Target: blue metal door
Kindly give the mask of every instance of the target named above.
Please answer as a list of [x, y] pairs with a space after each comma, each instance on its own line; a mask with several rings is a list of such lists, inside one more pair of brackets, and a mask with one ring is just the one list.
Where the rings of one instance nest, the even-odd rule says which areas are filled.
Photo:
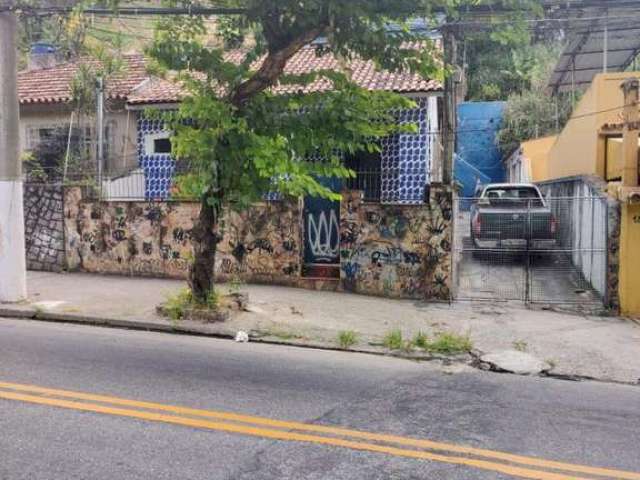
[[[309, 196], [304, 199], [303, 217], [304, 221], [304, 261], [305, 267], [303, 272], [306, 277], [339, 277], [340, 249], [339, 219], [340, 209], [340, 202], [328, 200], [323, 198]], [[319, 182], [338, 193], [342, 187], [342, 179], [334, 179], [322, 178]]]

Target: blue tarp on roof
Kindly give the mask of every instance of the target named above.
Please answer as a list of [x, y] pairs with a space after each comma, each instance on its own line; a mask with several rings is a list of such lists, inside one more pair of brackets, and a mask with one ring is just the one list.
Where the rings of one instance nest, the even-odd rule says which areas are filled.
[[474, 196], [476, 185], [480, 183], [502, 182], [505, 178], [505, 173], [501, 155], [495, 141], [496, 135], [501, 123], [506, 102], [466, 102], [459, 105], [457, 111], [457, 136], [456, 155], [454, 167], [454, 177], [462, 186], [461, 196], [466, 197]]

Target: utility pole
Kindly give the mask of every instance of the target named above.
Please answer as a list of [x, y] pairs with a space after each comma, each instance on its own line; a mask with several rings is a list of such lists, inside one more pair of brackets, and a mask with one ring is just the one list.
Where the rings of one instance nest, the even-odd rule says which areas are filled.
[[[17, 19], [14, 11], [0, 11], [0, 219], [0, 302], [16, 302], [26, 298], [26, 266], [24, 232], [22, 173], [19, 157], [19, 108], [17, 88]], [[5, 2], [0, 0], [0, 6], [6, 6]]]
[[96, 95], [97, 99], [96, 106], [96, 116], [97, 160], [97, 174], [99, 189], [102, 193], [102, 183], [104, 158], [104, 82], [103, 77], [98, 77], [96, 83]]
[[443, 121], [442, 129], [443, 137], [443, 156], [442, 183], [447, 186], [453, 182], [453, 167], [455, 151], [457, 106], [457, 90], [456, 85], [459, 72], [457, 68], [457, 47], [455, 35], [451, 26], [447, 25], [443, 30], [444, 58], [445, 65], [452, 69], [446, 76], [444, 84]]

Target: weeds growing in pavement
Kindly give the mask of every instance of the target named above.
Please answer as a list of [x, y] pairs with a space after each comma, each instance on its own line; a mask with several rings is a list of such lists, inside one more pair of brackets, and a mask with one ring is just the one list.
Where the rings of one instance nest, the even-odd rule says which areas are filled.
[[426, 349], [428, 352], [450, 355], [466, 353], [472, 350], [473, 344], [468, 334], [466, 335], [461, 335], [450, 332], [439, 332], [432, 341], [428, 342]]
[[168, 295], [167, 294], [166, 300], [162, 306], [166, 314], [171, 320], [176, 321], [183, 319], [187, 311], [194, 308], [207, 309], [213, 310], [218, 306], [219, 298], [217, 292], [214, 290], [209, 293], [205, 302], [197, 302], [194, 298], [189, 288], [184, 288], [176, 292]]
[[402, 332], [398, 329], [394, 329], [386, 334], [383, 340], [383, 345], [391, 350], [400, 350], [403, 346], [403, 341]]
[[350, 330], [346, 331], [340, 331], [338, 334], [338, 344], [341, 349], [347, 349], [354, 345], [357, 341], [357, 334], [353, 331]]
[[526, 352], [528, 348], [528, 343], [522, 340], [517, 340], [512, 343], [514, 349], [521, 352]]
[[418, 348], [425, 349], [427, 348], [428, 344], [428, 336], [419, 330], [414, 337], [413, 340], [413, 345]]

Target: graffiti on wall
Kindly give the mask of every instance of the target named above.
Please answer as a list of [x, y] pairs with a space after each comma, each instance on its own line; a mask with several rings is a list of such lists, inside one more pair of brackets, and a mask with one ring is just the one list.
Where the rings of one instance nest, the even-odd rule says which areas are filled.
[[185, 277], [189, 268], [192, 251], [189, 240], [191, 230], [198, 211], [195, 204], [128, 202], [113, 202], [109, 203], [87, 202], [82, 200], [80, 189], [68, 189], [65, 193], [65, 216], [67, 257], [70, 269], [102, 273], [115, 273], [146, 276], [162, 276], [180, 278]]
[[361, 293], [406, 298], [426, 298], [447, 300], [449, 296], [449, 265], [451, 249], [451, 197], [444, 192], [435, 192], [429, 206], [395, 206], [366, 203], [361, 201], [359, 192], [349, 192], [344, 194], [341, 212], [341, 276], [343, 287], [347, 290]]
[[308, 213], [307, 216], [306, 228], [307, 244], [315, 262], [320, 262], [329, 263], [334, 262], [338, 259], [339, 251], [339, 230], [338, 219], [335, 210], [329, 210], [316, 213]]
[[[183, 278], [187, 276], [193, 255], [191, 243], [192, 228], [200, 210], [197, 203], [145, 202], [117, 202], [103, 203], [82, 201], [80, 189], [68, 189], [65, 200], [65, 221], [67, 234], [67, 247], [70, 269], [107, 273]], [[226, 211], [220, 226], [222, 236], [216, 256], [216, 272], [222, 279], [238, 277], [247, 281], [257, 281], [267, 279], [289, 284], [299, 274], [300, 250], [299, 210], [296, 205], [274, 202], [256, 206], [241, 213]]]
[[[310, 242], [320, 254], [331, 254], [336, 245], [328, 242], [326, 232], [339, 230], [340, 285], [347, 291], [401, 298], [448, 299], [450, 286], [451, 224], [450, 194], [434, 192], [428, 206], [384, 205], [362, 202], [358, 192], [344, 193], [339, 216], [314, 219], [320, 240]], [[184, 202], [116, 202], [102, 203], [83, 200], [79, 188], [65, 190], [65, 229], [67, 260], [70, 270], [82, 270], [90, 272], [186, 278], [193, 256], [191, 242], [192, 230], [199, 211], [199, 204]], [[241, 279], [248, 282], [265, 282], [289, 285], [301, 285], [305, 238], [303, 234], [304, 217], [301, 202], [264, 202], [242, 212], [226, 211], [221, 222], [215, 269], [220, 280]]]
[[227, 212], [222, 225], [223, 237], [218, 246], [218, 252], [216, 260], [216, 272], [221, 276], [227, 278], [238, 277], [246, 281], [273, 281], [279, 283], [291, 284], [299, 274], [301, 254], [300, 245], [301, 232], [299, 219], [300, 213], [297, 203], [277, 201], [257, 205], [243, 212]]

